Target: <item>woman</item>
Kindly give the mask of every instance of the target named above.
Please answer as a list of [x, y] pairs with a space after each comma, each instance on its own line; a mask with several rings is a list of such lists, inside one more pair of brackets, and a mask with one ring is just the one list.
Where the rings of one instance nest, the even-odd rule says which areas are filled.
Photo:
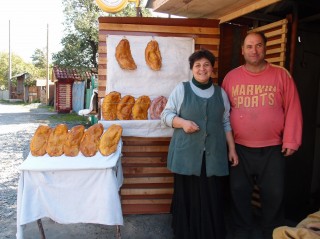
[[[215, 60], [214, 54], [207, 50], [201, 50], [192, 54], [189, 58], [190, 68], [193, 74], [192, 80], [178, 84], [171, 94], [164, 110], [161, 115], [162, 123], [175, 129], [169, 147], [167, 167], [174, 173], [174, 191], [172, 203], [172, 226], [176, 238], [183, 239], [215, 239], [222, 239], [226, 237], [224, 221], [221, 181], [221, 176], [228, 175], [228, 157], [232, 166], [238, 165], [238, 157], [235, 151], [235, 147], [229, 120], [229, 112], [230, 106], [226, 93], [218, 86], [213, 85], [211, 77]], [[229, 154], [226, 152], [228, 144]]]

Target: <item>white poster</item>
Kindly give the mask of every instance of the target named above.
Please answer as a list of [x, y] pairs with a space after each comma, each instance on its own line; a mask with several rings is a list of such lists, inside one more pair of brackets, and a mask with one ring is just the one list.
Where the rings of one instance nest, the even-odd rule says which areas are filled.
[[[116, 91], [120, 92], [122, 97], [126, 95], [131, 95], [137, 98], [143, 95], [148, 95], [151, 99], [151, 100], [159, 96], [163, 96], [168, 97], [176, 85], [180, 82], [188, 81], [192, 78], [192, 74], [189, 68], [189, 63], [188, 58], [194, 51], [194, 39], [185, 37], [164, 37], [142, 36], [132, 36], [110, 35], [107, 38], [107, 83], [106, 94], [113, 91]], [[115, 57], [115, 51], [116, 47], [122, 38], [125, 38], [129, 41], [132, 55], [138, 69], [133, 70], [125, 70], [121, 69]], [[155, 40], [158, 42], [162, 60], [162, 68], [158, 71], [154, 71], [149, 68], [145, 60], [145, 49], [150, 40]]]

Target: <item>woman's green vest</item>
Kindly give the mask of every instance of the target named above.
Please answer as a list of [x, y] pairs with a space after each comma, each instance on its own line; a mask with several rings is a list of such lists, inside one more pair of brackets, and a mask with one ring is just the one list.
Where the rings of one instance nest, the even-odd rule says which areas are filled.
[[167, 162], [168, 169], [175, 173], [186, 175], [193, 175], [200, 176], [203, 156], [205, 156], [206, 164], [206, 173], [208, 177], [215, 175], [216, 176], [223, 176], [228, 174], [228, 165], [227, 152], [226, 137], [223, 124], [224, 105], [220, 87], [215, 86], [214, 94], [208, 99], [197, 96], [192, 90], [189, 82], [184, 82], [184, 90], [185, 92], [179, 116], [184, 119], [194, 121], [201, 129], [197, 132], [189, 134], [186, 134], [182, 128], [177, 128], [175, 129], [170, 143]]

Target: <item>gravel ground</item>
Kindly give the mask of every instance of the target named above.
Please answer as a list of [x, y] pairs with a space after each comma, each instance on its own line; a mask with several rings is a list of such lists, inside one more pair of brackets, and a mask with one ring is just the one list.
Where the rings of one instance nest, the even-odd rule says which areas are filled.
[[[56, 113], [50, 112], [45, 108], [39, 107], [41, 104], [36, 104], [24, 105], [0, 102], [0, 187], [0, 239], [11, 239], [16, 238], [16, 226], [17, 192], [19, 175], [18, 166], [26, 159], [29, 152], [29, 143], [32, 136], [37, 128], [40, 124], [46, 124], [52, 127], [59, 123], [66, 123], [69, 128], [77, 124], [77, 122], [68, 123], [68, 122], [49, 121], [49, 116]], [[124, 216], [124, 226], [120, 227], [122, 239], [169, 239], [173, 237], [170, 225], [171, 218], [169, 214], [161, 214], [159, 215], [136, 215]], [[115, 238], [116, 229], [112, 226], [99, 225], [95, 224], [72, 224], [62, 225], [54, 222], [50, 219], [46, 218], [42, 220], [47, 239], [69, 239], [73, 238], [82, 239], [86, 239]], [[35, 239], [40, 238], [40, 236], [36, 222], [26, 224], [24, 231], [25, 239]]]

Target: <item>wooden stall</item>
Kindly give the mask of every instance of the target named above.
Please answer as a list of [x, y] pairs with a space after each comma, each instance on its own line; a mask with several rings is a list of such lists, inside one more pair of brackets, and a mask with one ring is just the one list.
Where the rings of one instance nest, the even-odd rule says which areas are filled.
[[70, 113], [72, 110], [72, 86], [75, 80], [79, 80], [80, 76], [75, 69], [61, 69], [57, 67], [53, 67], [53, 76], [52, 78], [55, 84], [55, 89], [54, 100], [55, 110], [60, 113]]
[[[124, 183], [120, 191], [123, 211], [124, 214], [141, 214], [168, 213], [170, 209], [173, 190], [173, 177], [170, 171], [166, 167], [168, 147], [170, 141], [170, 137], [129, 137], [123, 136], [123, 156], [122, 161], [124, 176]], [[138, 18], [130, 17], [126, 18], [106, 17], [99, 17], [99, 40], [98, 93], [99, 103], [106, 94], [107, 80], [107, 35], [144, 36], [177, 37], [189, 37], [194, 39], [195, 45], [195, 50], [205, 48], [213, 52], [217, 59], [214, 70], [215, 74], [214, 78], [216, 82], [219, 62], [219, 43], [220, 35], [219, 24], [217, 20], [197, 19], [177, 19], [155, 18]], [[185, 59], [186, 63], [189, 60]]]

